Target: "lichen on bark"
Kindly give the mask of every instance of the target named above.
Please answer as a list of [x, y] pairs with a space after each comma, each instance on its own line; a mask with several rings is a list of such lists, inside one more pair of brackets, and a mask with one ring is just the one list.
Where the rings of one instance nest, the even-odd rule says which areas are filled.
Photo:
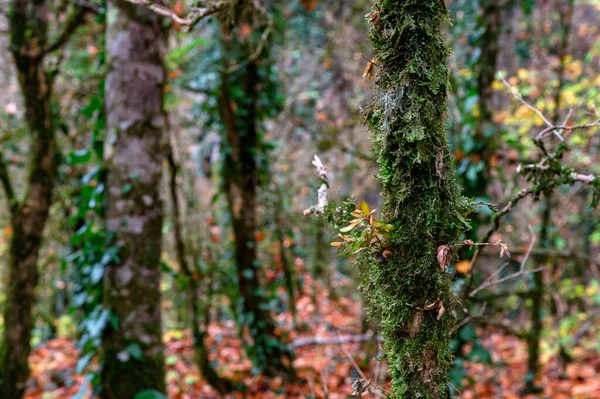
[[[451, 275], [441, 269], [436, 259], [437, 246], [454, 243], [468, 227], [467, 216], [471, 209], [470, 202], [459, 194], [444, 129], [447, 104], [448, 70], [447, 60], [449, 52], [441, 32], [441, 25], [449, 20], [444, 0], [378, 0], [367, 17], [371, 24], [370, 39], [375, 50], [377, 72], [375, 97], [366, 114], [366, 124], [372, 135], [374, 150], [380, 170], [383, 202], [382, 218], [395, 227], [387, 245], [392, 254], [385, 260], [375, 254], [363, 253], [357, 260], [362, 280], [361, 286], [371, 311], [381, 316], [381, 333], [385, 340], [384, 346], [392, 377], [391, 396], [395, 398], [449, 398], [448, 370], [451, 363], [450, 334], [455, 321], [452, 315]], [[439, 306], [427, 311], [435, 301], [443, 304], [445, 311], [438, 320]]]

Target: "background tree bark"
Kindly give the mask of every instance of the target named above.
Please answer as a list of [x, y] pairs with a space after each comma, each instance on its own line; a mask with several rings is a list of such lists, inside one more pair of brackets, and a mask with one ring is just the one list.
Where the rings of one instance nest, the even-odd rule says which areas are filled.
[[165, 392], [165, 375], [161, 325], [160, 258], [161, 254], [162, 204], [159, 192], [162, 172], [163, 136], [166, 131], [166, 116], [163, 109], [163, 93], [166, 80], [164, 57], [167, 46], [167, 29], [164, 21], [150, 10], [124, 1], [116, 0], [108, 3], [107, 17], [107, 47], [108, 69], [105, 100], [108, 132], [106, 154], [108, 166], [107, 185], [106, 228], [120, 248], [119, 262], [108, 265], [105, 276], [104, 304], [118, 320], [118, 328], [107, 327], [103, 343], [105, 364], [102, 373], [102, 397], [106, 399], [133, 398], [136, 393], [148, 388]]
[[47, 1], [13, 0], [10, 5], [9, 24], [10, 44], [25, 109], [25, 117], [31, 139], [29, 169], [24, 198], [19, 200], [10, 180], [8, 169], [0, 153], [0, 175], [9, 204], [12, 238], [9, 250], [9, 282], [4, 317], [5, 326], [0, 358], [0, 391], [3, 399], [16, 399], [22, 397], [29, 374], [28, 357], [31, 349], [30, 342], [34, 319], [32, 312], [36, 298], [35, 291], [38, 280], [37, 264], [44, 231], [52, 202], [57, 166], [57, 146], [55, 138], [55, 127], [51, 106], [53, 77], [45, 70], [44, 61], [49, 53], [62, 47], [83, 19], [83, 11], [78, 9], [68, 17], [64, 29], [55, 42], [48, 44], [48, 22], [49, 10]]

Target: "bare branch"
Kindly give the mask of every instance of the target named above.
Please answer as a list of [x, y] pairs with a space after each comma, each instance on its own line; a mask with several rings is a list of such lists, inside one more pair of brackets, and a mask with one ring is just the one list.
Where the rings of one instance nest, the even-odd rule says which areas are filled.
[[47, 47], [42, 51], [46, 54], [51, 53], [62, 48], [69, 40], [73, 34], [77, 29], [84, 21], [84, 16], [90, 10], [81, 6], [77, 6], [75, 10], [68, 16], [64, 26], [63, 30], [56, 40]]
[[480, 307], [480, 308], [477, 312], [466, 317], [456, 324], [452, 330], [453, 333], [459, 329], [463, 326], [467, 324], [472, 320], [476, 318], [482, 317], [484, 313], [487, 306], [487, 302], [484, 302]]
[[514, 97], [529, 109], [536, 113], [553, 132], [559, 139], [560, 141], [564, 141], [564, 139], [558, 130], [554, 126], [552, 122], [547, 118], [545, 116], [541, 111], [526, 101], [516, 88], [515, 88], [508, 82], [503, 75], [502, 81], [509, 90]]
[[370, 380], [368, 380], [363, 372], [360, 368], [351, 354], [346, 347], [345, 347], [342, 342], [341, 347], [345, 354], [352, 364], [357, 372], [361, 377], [366, 384], [366, 388], [373, 388], [369, 391], [378, 397], [384, 398], [388, 396], [384, 394], [391, 394], [384, 389], [373, 386], [370, 386]]
[[208, 16], [221, 11], [229, 7], [231, 2], [226, 0], [218, 1], [209, 4], [205, 7], [199, 8], [193, 8], [188, 16], [182, 17], [167, 7], [154, 3], [149, 0], [124, 0], [131, 3], [142, 6], [147, 8], [159, 15], [170, 19], [177, 24], [189, 27], [188, 31], [202, 19]]
[[294, 340], [288, 347], [292, 350], [300, 347], [314, 345], [334, 345], [348, 343], [352, 343], [365, 342], [373, 340], [377, 340], [379, 342], [384, 342], [381, 336], [375, 334], [365, 333], [367, 334], [353, 335], [348, 335], [344, 336], [340, 335], [337, 337], [305, 337]]
[[312, 206], [304, 211], [304, 215], [307, 216], [312, 214], [319, 215], [323, 213], [325, 209], [328, 204], [328, 190], [329, 186], [327, 174], [327, 170], [317, 155], [315, 155], [312, 164], [316, 167], [319, 177], [321, 183], [318, 189], [317, 204]]
[[497, 277], [502, 270], [509, 264], [507, 263], [503, 264], [500, 268], [487, 279], [478, 287], [472, 291], [469, 295], [469, 297], [472, 297], [482, 290], [492, 285], [496, 285], [504, 282], [521, 276], [528, 273], [540, 272], [544, 268], [539, 268], [527, 271], [525, 270], [525, 266], [529, 258], [535, 244], [536, 240], [535, 235], [530, 227], [532, 235], [531, 241], [527, 251], [524, 256], [520, 264], [519, 271], [499, 279]]

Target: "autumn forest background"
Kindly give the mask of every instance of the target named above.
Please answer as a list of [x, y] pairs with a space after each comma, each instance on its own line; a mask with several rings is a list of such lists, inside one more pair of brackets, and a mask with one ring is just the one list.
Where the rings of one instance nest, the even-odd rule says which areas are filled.
[[600, 69], [600, 0], [107, 0], [0, 0], [0, 339], [0, 399], [10, 399], [365, 398], [600, 398]]

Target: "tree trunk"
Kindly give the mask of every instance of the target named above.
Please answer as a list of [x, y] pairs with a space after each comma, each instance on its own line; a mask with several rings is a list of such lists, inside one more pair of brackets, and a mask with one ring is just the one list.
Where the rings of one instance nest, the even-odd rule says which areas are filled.
[[118, 328], [107, 327], [103, 341], [104, 365], [102, 372], [102, 399], [131, 399], [140, 391], [152, 388], [165, 393], [165, 374], [161, 323], [160, 260], [161, 252], [162, 204], [159, 192], [162, 172], [163, 136], [166, 131], [166, 118], [163, 108], [163, 93], [167, 74], [163, 62], [167, 44], [167, 33], [164, 21], [149, 9], [120, 0], [108, 2], [107, 19], [107, 49], [108, 67], [105, 102], [108, 132], [105, 154], [108, 163], [107, 182], [106, 229], [120, 249], [119, 262], [108, 264], [105, 274], [104, 305], [118, 321]]
[[221, 92], [218, 100], [220, 116], [226, 132], [226, 141], [231, 149], [226, 155], [223, 175], [225, 191], [230, 212], [235, 241], [235, 257], [239, 291], [238, 318], [238, 325], [243, 332], [243, 327], [247, 327], [253, 342], [247, 346], [248, 353], [257, 368], [269, 374], [274, 374], [289, 370], [289, 365], [285, 363], [290, 355], [280, 342], [275, 332], [276, 326], [275, 322], [266, 306], [267, 299], [259, 278], [260, 268], [257, 255], [257, 243], [255, 239], [257, 228], [256, 214], [257, 210], [256, 198], [259, 181], [259, 171], [256, 159], [259, 140], [257, 110], [258, 93], [260, 81], [257, 71], [257, 64], [253, 61], [243, 68], [241, 87], [245, 95], [245, 101], [235, 107], [244, 107], [243, 112], [236, 113], [233, 102], [229, 96], [230, 90], [230, 76], [226, 73], [222, 74]]
[[173, 224], [176, 255], [181, 269], [187, 280], [185, 286], [187, 299], [191, 313], [192, 333], [194, 348], [194, 359], [202, 375], [210, 385], [223, 395], [232, 391], [234, 387], [233, 382], [220, 376], [210, 362], [208, 349], [205, 342], [209, 322], [208, 318], [209, 312], [208, 300], [202, 294], [202, 284], [207, 282], [207, 278], [191, 268], [186, 258], [186, 247], [183, 239], [177, 182], [178, 165], [175, 160], [172, 147], [167, 144], [166, 151], [166, 157], [169, 168], [169, 188], [172, 210], [172, 220]]
[[34, 324], [32, 310], [35, 303], [35, 290], [38, 279], [37, 263], [44, 230], [52, 200], [56, 168], [56, 159], [57, 151], [50, 103], [51, 99], [51, 82], [43, 67], [44, 50], [46, 46], [48, 6], [45, 1], [32, 2], [25, 0], [14, 0], [11, 4], [10, 33], [11, 47], [25, 108], [25, 116], [31, 134], [30, 167], [25, 198], [20, 203], [10, 187], [8, 171], [3, 167], [6, 173], [5, 187], [11, 213], [10, 221], [13, 233], [9, 251], [9, 280], [4, 318], [5, 324], [0, 370], [2, 382], [2, 399], [17, 399], [22, 397], [29, 374], [28, 357], [30, 353], [31, 330]]
[[501, 19], [501, 11], [505, 8], [507, 1], [503, 0], [485, 0], [481, 7], [480, 26], [484, 29], [480, 42], [481, 55], [476, 65], [477, 85], [477, 90], [479, 98], [479, 113], [476, 130], [476, 140], [479, 146], [477, 152], [485, 166], [477, 175], [476, 181], [470, 182], [470, 189], [466, 196], [483, 197], [487, 195], [487, 188], [490, 177], [490, 159], [494, 150], [496, 138], [495, 126], [492, 117], [492, 107], [493, 91], [492, 84], [495, 79], [500, 37]]
[[460, 195], [456, 184], [443, 123], [447, 107], [448, 68], [447, 59], [449, 52], [441, 32], [441, 25], [449, 20], [444, 0], [378, 0], [368, 17], [371, 23], [370, 38], [375, 50], [377, 92], [365, 118], [372, 134], [382, 185], [383, 208], [382, 219], [396, 227], [382, 249], [390, 252], [385, 255], [364, 250], [356, 259], [364, 280], [363, 291], [371, 309], [381, 315], [381, 330], [392, 377], [391, 398], [449, 398], [450, 333], [455, 323], [450, 276], [436, 260], [439, 246], [453, 244], [468, 227], [465, 217], [471, 212], [470, 203]]

